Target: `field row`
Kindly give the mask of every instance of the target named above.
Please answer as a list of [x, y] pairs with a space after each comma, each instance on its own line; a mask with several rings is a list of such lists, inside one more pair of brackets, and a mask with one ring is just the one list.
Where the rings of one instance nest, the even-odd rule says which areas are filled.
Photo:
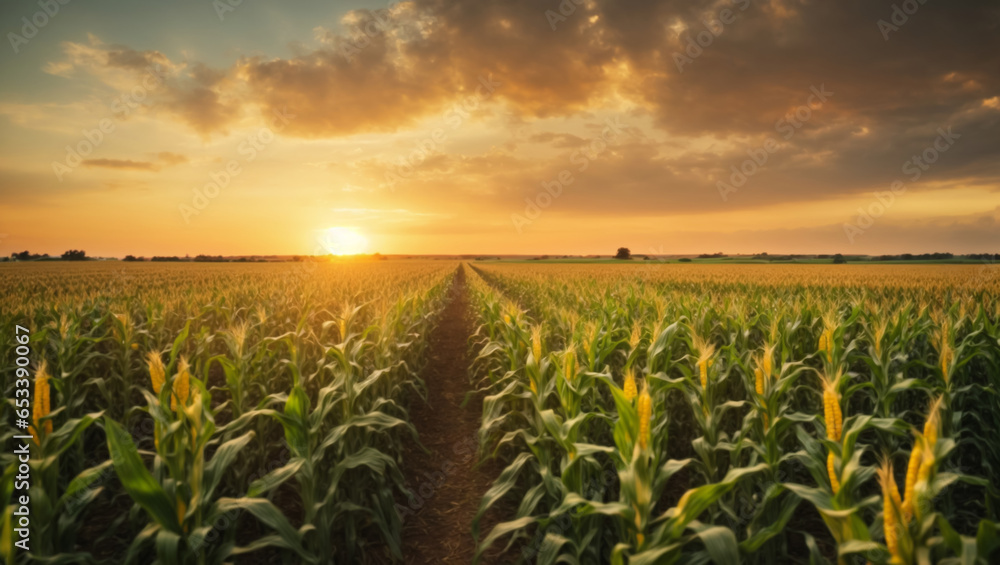
[[[413, 262], [404, 267], [383, 264], [215, 265], [14, 265], [1, 269], [0, 329], [4, 336], [0, 385], [9, 399], [17, 378], [32, 378], [31, 552], [14, 551], [12, 500], [17, 463], [9, 450], [0, 455], [4, 513], [0, 552], [7, 563], [105, 563], [217, 564], [234, 562], [323, 563], [402, 558], [397, 500], [407, 500], [400, 460], [404, 444], [416, 436], [405, 407], [424, 390], [416, 372], [424, 357], [425, 338], [443, 304], [457, 266], [452, 262]], [[15, 372], [13, 335], [17, 324], [30, 329], [31, 371]], [[21, 408], [12, 402], [0, 404], [0, 441], [8, 446], [19, 431], [7, 425]]]
[[517, 512], [481, 537], [481, 552], [500, 541], [519, 546], [525, 560], [538, 563], [809, 562], [995, 562], [1000, 535], [997, 511], [1000, 446], [990, 437], [1000, 426], [1000, 331], [996, 280], [978, 278], [975, 267], [869, 267], [853, 270], [817, 266], [761, 267], [658, 267], [482, 265], [470, 279], [479, 318], [476, 373], [486, 394], [480, 436], [483, 453], [503, 459], [508, 466], [482, 501], [480, 516], [503, 499], [515, 500]]

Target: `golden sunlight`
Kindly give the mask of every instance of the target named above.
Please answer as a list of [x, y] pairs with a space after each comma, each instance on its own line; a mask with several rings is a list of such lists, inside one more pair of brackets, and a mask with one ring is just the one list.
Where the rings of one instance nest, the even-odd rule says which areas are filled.
[[368, 240], [356, 228], [350, 227], [330, 227], [322, 232], [320, 239], [323, 246], [330, 254], [337, 255], [354, 255], [363, 253], [367, 250]]

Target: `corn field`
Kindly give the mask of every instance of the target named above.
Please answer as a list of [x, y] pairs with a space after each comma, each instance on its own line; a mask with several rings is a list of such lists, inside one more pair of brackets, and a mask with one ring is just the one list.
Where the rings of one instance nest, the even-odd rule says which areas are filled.
[[[1000, 280], [966, 266], [578, 265], [393, 261], [365, 263], [238, 264], [17, 264], [0, 267], [1, 370], [0, 439], [9, 446], [17, 434], [31, 433], [31, 551], [14, 551], [17, 459], [10, 449], [0, 453], [0, 553], [8, 564], [408, 563], [401, 516], [414, 495], [407, 486], [404, 447], [421, 444], [409, 410], [433, 385], [418, 376], [430, 358], [428, 337], [463, 271], [476, 329], [469, 342], [468, 390], [483, 399], [478, 439], [480, 461], [500, 465], [467, 530], [439, 535], [474, 537], [477, 563], [498, 560], [543, 564], [780, 563], [995, 563], [1000, 561], [1000, 331]], [[15, 429], [15, 383], [31, 375], [30, 430]], [[28, 329], [31, 371], [20, 371], [15, 362], [17, 325]]]
[[993, 436], [1000, 427], [1000, 308], [997, 283], [973, 267], [935, 267], [538, 265], [485, 264], [474, 269], [471, 286], [478, 312], [476, 383], [486, 395], [479, 438], [482, 456], [499, 459], [507, 466], [482, 500], [479, 517], [508, 500], [506, 520], [485, 532], [475, 525], [481, 552], [503, 543], [531, 563], [983, 563], [999, 561], [1000, 442]]
[[[401, 559], [400, 522], [394, 504], [407, 496], [400, 468], [402, 446], [416, 437], [407, 414], [407, 399], [423, 394], [416, 370], [424, 355], [424, 336], [440, 310], [456, 264], [412, 262], [403, 267], [380, 264], [144, 265], [86, 264], [69, 270], [59, 265], [13, 265], [0, 270], [0, 329], [12, 337], [17, 324], [28, 328], [35, 372], [32, 417], [31, 552], [18, 552], [18, 563], [110, 563], [215, 564], [238, 562], [250, 553], [266, 563], [347, 563], [380, 557]], [[12, 531], [14, 502], [11, 498], [17, 464], [9, 449], [1, 456], [4, 511], [0, 547], [5, 562], [13, 563]], [[17, 378], [13, 338], [4, 341], [2, 389], [9, 394]], [[0, 405], [2, 443], [11, 444], [14, 401]]]

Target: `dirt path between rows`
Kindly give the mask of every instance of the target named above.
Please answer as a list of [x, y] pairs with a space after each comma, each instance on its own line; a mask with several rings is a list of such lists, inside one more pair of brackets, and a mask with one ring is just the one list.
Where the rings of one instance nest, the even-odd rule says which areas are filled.
[[[409, 512], [403, 511], [403, 554], [406, 565], [471, 564], [476, 545], [471, 534], [471, 524], [482, 497], [500, 472], [496, 465], [487, 464], [477, 467], [477, 436], [482, 412], [481, 397], [474, 397], [463, 407], [465, 396], [472, 386], [469, 379], [469, 339], [474, 330], [474, 319], [467, 292], [465, 266], [460, 266], [450, 290], [449, 301], [429, 338], [428, 361], [420, 376], [427, 386], [428, 399], [426, 403], [416, 401], [411, 409], [410, 416], [419, 433], [420, 440], [431, 453], [425, 453], [413, 444], [404, 453], [405, 473], [416, 499]], [[493, 522], [483, 524], [487, 533]]]

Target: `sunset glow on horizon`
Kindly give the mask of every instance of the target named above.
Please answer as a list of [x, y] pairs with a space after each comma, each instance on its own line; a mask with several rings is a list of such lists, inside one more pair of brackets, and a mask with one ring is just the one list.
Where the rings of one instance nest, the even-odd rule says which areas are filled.
[[350, 227], [331, 227], [323, 232], [320, 239], [325, 250], [332, 255], [358, 255], [366, 252], [368, 247], [368, 240], [357, 229]]

